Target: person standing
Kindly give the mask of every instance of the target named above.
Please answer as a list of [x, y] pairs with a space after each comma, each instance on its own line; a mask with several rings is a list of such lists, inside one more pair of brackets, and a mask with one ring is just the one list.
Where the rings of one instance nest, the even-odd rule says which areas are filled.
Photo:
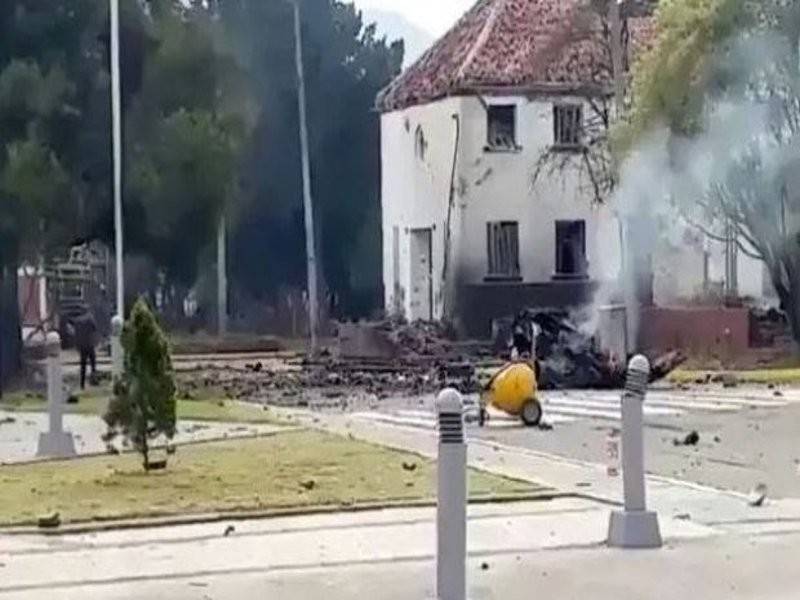
[[75, 344], [80, 356], [80, 388], [85, 390], [87, 366], [91, 368], [90, 383], [96, 376], [96, 351], [95, 349], [97, 333], [97, 324], [91, 312], [87, 309], [80, 315], [72, 320], [72, 326], [74, 330], [74, 338]]

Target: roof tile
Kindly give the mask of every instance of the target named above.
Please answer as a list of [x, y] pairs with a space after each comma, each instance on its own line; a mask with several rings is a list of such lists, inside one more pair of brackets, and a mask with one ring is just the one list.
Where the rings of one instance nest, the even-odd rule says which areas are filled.
[[[603, 20], [595, 13], [586, 9], [583, 0], [479, 0], [462, 18], [416, 62], [381, 92], [376, 101], [381, 111], [390, 111], [428, 102], [450, 95], [490, 89], [542, 87], [567, 91], [608, 89], [611, 82], [610, 56], [605, 39]], [[634, 50], [653, 39], [651, 17], [628, 18], [628, 29]]]

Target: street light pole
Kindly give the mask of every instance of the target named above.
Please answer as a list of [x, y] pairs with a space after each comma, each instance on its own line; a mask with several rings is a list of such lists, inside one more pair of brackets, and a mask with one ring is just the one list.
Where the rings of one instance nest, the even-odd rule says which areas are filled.
[[125, 311], [124, 302], [123, 238], [122, 199], [122, 146], [120, 56], [120, 41], [119, 0], [110, 0], [110, 61], [111, 83], [113, 155], [113, 187], [116, 269], [116, 314], [123, 319]]
[[299, 0], [293, 0], [294, 13], [295, 55], [297, 77], [299, 122], [302, 165], [303, 188], [307, 265], [308, 309], [310, 340], [310, 352], [315, 355], [318, 350], [319, 322], [317, 265], [316, 260], [315, 234], [311, 184], [311, 177], [306, 106], [305, 78], [303, 65], [301, 20]]
[[217, 309], [218, 313], [217, 318], [217, 332], [219, 337], [223, 337], [227, 334], [228, 322], [228, 299], [227, 260], [227, 226], [225, 214], [221, 214], [219, 218], [217, 240]]

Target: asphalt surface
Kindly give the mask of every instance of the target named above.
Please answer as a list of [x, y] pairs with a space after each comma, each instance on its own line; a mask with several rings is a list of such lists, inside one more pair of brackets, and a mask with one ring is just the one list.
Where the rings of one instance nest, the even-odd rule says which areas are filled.
[[[800, 431], [800, 389], [773, 390], [760, 386], [728, 389], [707, 387], [688, 390], [654, 390], [645, 405], [645, 463], [649, 473], [693, 482], [717, 488], [747, 493], [760, 484], [766, 484], [770, 497], [800, 497], [800, 446], [797, 436]], [[620, 392], [574, 392], [543, 393], [545, 421], [552, 423], [552, 430], [530, 429], [510, 419], [496, 418], [487, 428], [469, 427], [472, 437], [594, 463], [609, 464], [607, 439], [613, 430], [621, 428], [618, 405]], [[365, 419], [373, 419], [403, 427], [435, 428], [434, 399], [429, 396], [422, 398], [398, 398], [382, 401], [377, 412], [357, 405], [350, 408]], [[696, 445], [680, 444], [694, 431], [700, 439]]]

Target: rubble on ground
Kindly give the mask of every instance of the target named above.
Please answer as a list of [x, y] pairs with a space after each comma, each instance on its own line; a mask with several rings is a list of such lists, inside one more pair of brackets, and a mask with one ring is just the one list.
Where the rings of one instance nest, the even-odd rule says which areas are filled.
[[759, 507], [763, 506], [767, 498], [768, 492], [768, 488], [766, 484], [758, 483], [751, 491], [748, 495], [748, 504], [752, 507]]
[[699, 443], [700, 439], [699, 433], [697, 431], [693, 431], [688, 434], [682, 439], [677, 439], [673, 440], [673, 446], [695, 446]]
[[[230, 365], [197, 364], [195, 370], [179, 373], [179, 398], [192, 399], [220, 393], [226, 399], [255, 401], [278, 406], [322, 406], [346, 409], [354, 396], [365, 395], [376, 402], [390, 396], [418, 396], [437, 392], [444, 387], [455, 387], [463, 393], [475, 393], [481, 390], [478, 376], [499, 369], [508, 358], [508, 349], [495, 350], [491, 343], [461, 342], [443, 325], [436, 323], [407, 323], [396, 319], [377, 322], [339, 325], [337, 349], [312, 357], [287, 358], [279, 367], [261, 360], [234, 367]], [[538, 354], [541, 367], [540, 385], [543, 389], [564, 388], [622, 388], [625, 381], [625, 365], [596, 350], [593, 338], [582, 332], [565, 313], [550, 311], [531, 314], [541, 331], [538, 341]], [[653, 361], [652, 379], [657, 380], [665, 376], [682, 361], [680, 354], [670, 353]]]
[[[580, 389], [584, 388], [603, 389], [618, 389], [623, 387], [625, 383], [627, 360], [622, 360], [598, 349], [595, 338], [580, 328], [565, 311], [529, 311], [529, 319], [539, 327], [539, 333], [536, 344], [536, 353], [541, 367], [540, 384], [541, 389]], [[651, 364], [651, 382], [662, 379], [683, 362], [684, 358], [679, 351], [667, 353], [654, 359]]]

